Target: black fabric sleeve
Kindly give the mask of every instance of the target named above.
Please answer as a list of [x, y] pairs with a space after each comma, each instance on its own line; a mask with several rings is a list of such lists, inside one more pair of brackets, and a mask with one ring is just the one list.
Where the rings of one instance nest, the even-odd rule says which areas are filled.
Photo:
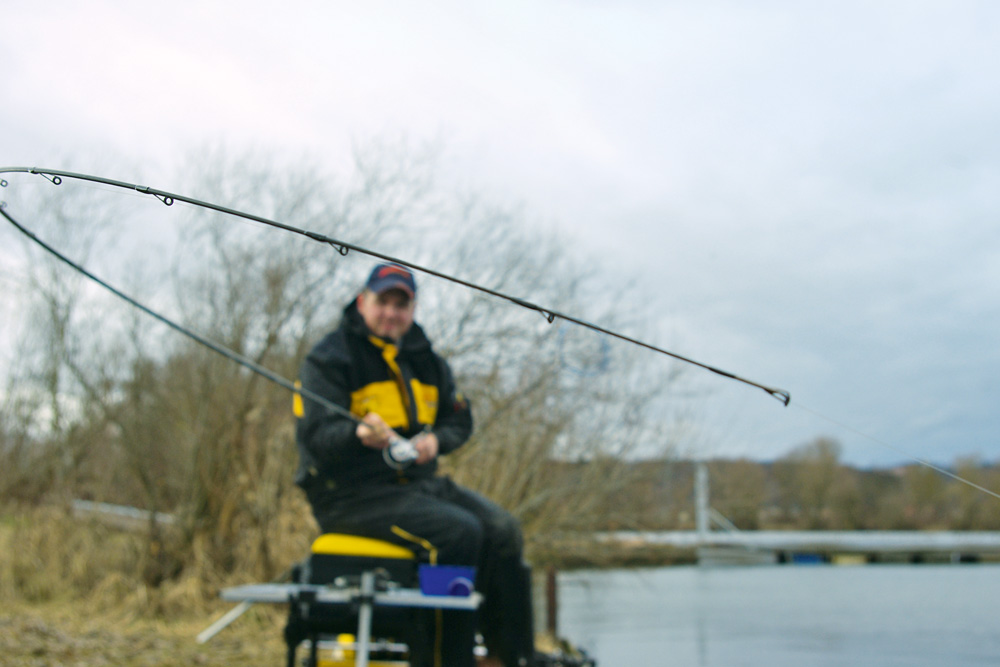
[[[297, 440], [312, 463], [320, 473], [327, 474], [343, 464], [350, 451], [362, 446], [356, 435], [356, 422], [341, 414], [336, 413], [316, 402], [303, 397], [304, 415], [297, 424]], [[335, 359], [319, 360], [310, 354], [303, 365], [299, 376], [303, 387], [341, 406], [346, 410], [350, 410], [350, 396], [347, 386], [346, 376], [347, 365]]]

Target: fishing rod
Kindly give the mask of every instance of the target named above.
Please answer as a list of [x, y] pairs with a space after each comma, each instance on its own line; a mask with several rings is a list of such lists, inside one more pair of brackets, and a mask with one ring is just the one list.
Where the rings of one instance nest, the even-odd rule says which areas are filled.
[[[697, 366], [717, 374], [763, 390], [788, 407], [791, 395], [786, 391], [765, 386], [624, 335], [531, 303], [394, 257], [258, 216], [184, 196], [124, 182], [79, 173], [33, 168], [0, 168], [0, 173], [26, 173], [39, 175], [56, 185], [60, 185], [64, 177], [134, 190], [139, 193], [152, 195], [169, 207], [178, 201], [232, 215], [298, 234], [331, 245], [342, 255], [346, 255], [349, 250], [405, 266], [512, 302], [525, 308], [539, 312], [551, 323], [558, 318], [637, 345]], [[98, 278], [64, 256], [14, 220], [4, 209], [4, 202], [0, 201], [0, 214], [19, 230], [56, 257], [136, 307], [179, 332], [289, 390], [357, 423], [365, 423], [344, 408], [294, 383], [227, 348], [207, 339], [155, 312]], [[393, 433], [388, 447], [382, 450], [386, 463], [395, 469], [403, 468], [419, 456], [412, 442]], [[937, 471], [964, 484], [1000, 499], [1000, 495], [969, 480], [862, 433], [855, 431], [864, 437], [901, 453], [922, 465]], [[7, 187], [8, 182], [0, 177], [0, 187]], [[823, 415], [802, 407], [819, 416]]]
[[[327, 410], [369, 428], [375, 428], [345, 408], [314, 392], [292, 382], [250, 359], [183, 326], [155, 311], [108, 283], [58, 251], [16, 220], [0, 204], [0, 215], [23, 234], [53, 256], [131, 305], [169, 327], [230, 360], [300, 396], [314, 401]], [[390, 430], [389, 445], [382, 450], [384, 460], [391, 468], [402, 469], [418, 458], [419, 454], [412, 442]], [[0, 187], [5, 186], [5, 182], [0, 181]]]
[[224, 206], [149, 187], [76, 172], [22, 167], [0, 168], [0, 173], [27, 173], [41, 176], [55, 185], [61, 185], [63, 177], [127, 189], [153, 196], [168, 206], [180, 202], [234, 216], [300, 235], [331, 246], [343, 256], [352, 251], [409, 268], [510, 302], [541, 314], [550, 324], [559, 319], [704, 369], [722, 377], [733, 380], [764, 391], [787, 407], [790, 402], [790, 392], [772, 387], [741, 377], [735, 374], [581, 319], [423, 266], [348, 242]]

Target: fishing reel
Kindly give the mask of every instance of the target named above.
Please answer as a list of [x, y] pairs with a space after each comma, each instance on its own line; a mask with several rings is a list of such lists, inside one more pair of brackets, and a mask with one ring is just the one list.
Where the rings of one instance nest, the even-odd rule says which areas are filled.
[[415, 460], [419, 457], [419, 453], [411, 440], [399, 437], [395, 437], [390, 442], [389, 446], [382, 450], [383, 458], [388, 465], [393, 468], [399, 470], [406, 468]]

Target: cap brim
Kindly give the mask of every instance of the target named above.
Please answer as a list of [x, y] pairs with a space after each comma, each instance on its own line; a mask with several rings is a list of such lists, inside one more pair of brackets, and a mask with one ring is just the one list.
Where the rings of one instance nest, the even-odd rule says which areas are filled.
[[415, 294], [413, 290], [406, 282], [398, 280], [388, 280], [383, 282], [377, 282], [369, 287], [370, 290], [378, 294], [383, 294], [392, 290], [400, 290], [407, 294], [410, 298], [414, 298]]

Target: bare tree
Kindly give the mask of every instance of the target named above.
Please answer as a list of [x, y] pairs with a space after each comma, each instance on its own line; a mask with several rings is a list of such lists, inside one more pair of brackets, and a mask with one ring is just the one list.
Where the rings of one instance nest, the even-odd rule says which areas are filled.
[[718, 511], [742, 530], [751, 530], [760, 528], [761, 512], [767, 498], [765, 470], [758, 464], [745, 459], [715, 462], [709, 466], [712, 480], [712, 507]]
[[826, 528], [829, 516], [831, 493], [839, 472], [840, 444], [834, 441], [826, 438], [819, 438], [814, 441], [797, 447], [776, 463], [775, 471], [787, 502], [794, 511], [798, 512], [805, 527], [809, 529]]
[[[57, 291], [76, 278], [63, 267], [37, 279], [36, 303], [47, 307], [43, 328], [58, 356], [37, 358], [36, 399], [54, 406], [47, 441], [75, 444], [61, 470], [75, 471], [73, 480], [53, 480], [68, 493], [174, 513], [179, 520], [171, 534], [150, 521], [144, 581], [154, 586], [184, 573], [217, 581], [234, 571], [267, 578], [303, 553], [314, 528], [301, 494], [292, 485], [295, 454], [289, 392], [117, 303], [98, 301], [85, 318], [71, 315], [85, 300]], [[655, 401], [675, 383], [674, 366], [647, 364], [631, 346], [610, 344], [600, 334], [542, 318], [507, 301], [428, 277], [422, 279], [420, 316], [440, 351], [451, 360], [461, 387], [473, 400], [478, 433], [448, 464], [453, 475], [513, 510], [539, 550], [561, 533], [604, 525], [629, 526], [639, 520], [615, 501], [631, 480], [625, 463], [633, 456], [660, 454], [669, 442], [669, 421]], [[282, 164], [269, 156], [208, 151], [186, 165], [181, 189], [193, 196], [437, 268], [443, 272], [607, 325], [641, 327], [642, 313], [622, 311], [622, 301], [599, 281], [600, 265], [576, 260], [567, 241], [528, 230], [521, 211], [443, 192], [435, 185], [431, 151], [394, 153], [385, 145], [360, 153], [351, 174], [337, 179], [311, 163]], [[159, 247], [136, 246], [147, 253], [140, 269], [105, 255], [97, 262], [131, 283], [144, 300], [194, 331], [292, 380], [307, 350], [335, 321], [375, 260], [213, 211], [177, 204], [169, 208], [147, 197], [121, 224], [161, 225], [169, 238]], [[70, 419], [61, 413], [68, 395], [79, 408]]]
[[[100, 427], [88, 421], [92, 407], [86, 400], [79, 369], [101, 367], [101, 360], [86, 359], [86, 341], [78, 334], [85, 328], [99, 326], [101, 299], [94, 294], [87, 281], [23, 236], [16, 236], [20, 253], [24, 290], [16, 295], [21, 316], [12, 320], [21, 326], [15, 365], [8, 374], [5, 395], [5, 428], [8, 445], [4, 448], [5, 490], [34, 495], [34, 500], [54, 489], [65, 489], [78, 475], [81, 463], [93, 452]], [[17, 189], [11, 191], [10, 212], [42, 240], [47, 241], [75, 261], [82, 262], [113, 247], [115, 208], [104, 206], [101, 193], [87, 190], [71, 190], [44, 183], [28, 183], [27, 176], [18, 178]]]
[[[654, 410], [657, 399], [670, 390], [676, 378], [676, 368], [660, 359], [658, 368], [627, 345], [610, 343], [602, 334], [557, 319], [551, 323], [535, 311], [523, 309], [505, 299], [434, 282], [429, 300], [422, 296], [421, 315], [440, 351], [450, 359], [462, 388], [472, 398], [477, 431], [468, 445], [451, 457], [450, 470], [458, 481], [478, 490], [507, 507], [520, 518], [531, 543], [541, 547], [564, 532], [604, 525], [635, 526], [639, 517], [622, 514], [619, 498], [631, 480], [630, 458], [662, 455], [670, 446], [669, 420]], [[609, 289], [599, 263], [577, 260], [567, 239], [528, 230], [522, 213], [469, 198], [459, 202], [447, 250], [434, 258], [460, 278], [510, 296], [609, 327], [636, 325], [640, 317], [622, 309], [625, 302]]]

